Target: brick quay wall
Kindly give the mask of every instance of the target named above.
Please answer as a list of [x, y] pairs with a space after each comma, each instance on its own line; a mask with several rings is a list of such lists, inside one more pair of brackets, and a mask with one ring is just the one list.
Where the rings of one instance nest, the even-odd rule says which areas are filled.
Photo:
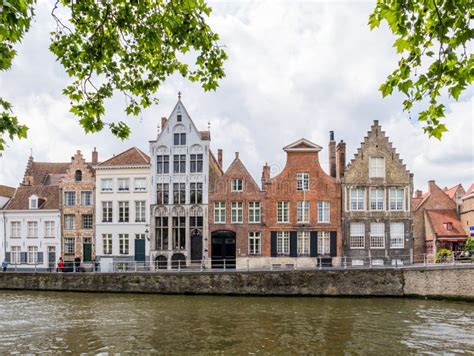
[[423, 268], [354, 270], [269, 271], [261, 272], [217, 272], [115, 273], [30, 273], [14, 272], [0, 273], [0, 290], [26, 290], [49, 291], [135, 293], [225, 295], [278, 296], [343, 296], [354, 297], [377, 296], [396, 297], [413, 296], [435, 298], [454, 298], [474, 301], [474, 268], [452, 266], [448, 267], [423, 269]]

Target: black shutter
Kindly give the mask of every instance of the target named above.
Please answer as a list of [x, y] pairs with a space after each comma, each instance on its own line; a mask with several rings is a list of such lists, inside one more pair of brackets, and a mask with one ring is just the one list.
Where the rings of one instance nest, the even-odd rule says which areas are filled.
[[21, 264], [26, 264], [27, 262], [27, 252], [20, 252], [20, 260]]
[[10, 252], [6, 252], [5, 255], [5, 261], [9, 263], [10, 263], [11, 259], [11, 254]]
[[337, 256], [337, 232], [335, 231], [331, 231], [330, 234], [330, 256], [334, 257]]
[[276, 257], [277, 255], [277, 232], [273, 231], [271, 233], [271, 255], [272, 257]]
[[310, 234], [310, 256], [313, 257], [317, 257], [317, 232], [315, 231], [311, 231]]
[[293, 257], [297, 257], [297, 232], [295, 231], [291, 231], [290, 234], [290, 256]]
[[43, 252], [38, 252], [37, 255], [37, 262], [38, 264], [42, 264], [43, 262]]

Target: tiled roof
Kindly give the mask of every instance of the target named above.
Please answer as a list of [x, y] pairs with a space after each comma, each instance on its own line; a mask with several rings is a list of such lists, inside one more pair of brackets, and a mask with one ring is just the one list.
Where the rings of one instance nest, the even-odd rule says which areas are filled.
[[3, 185], [0, 185], [0, 196], [4, 197], [8, 197], [9, 198], [13, 196], [15, 191], [15, 188]]
[[459, 184], [453, 187], [448, 189], [446, 187], [444, 190], [447, 195], [452, 199], [456, 198], [455, 197], [455, 195], [458, 190], [459, 189], [463, 187], [461, 186], [463, 185]]
[[423, 204], [430, 195], [430, 193], [428, 192], [424, 192], [421, 197], [422, 198], [414, 197], [412, 198], [411, 203], [412, 210], [416, 210], [417, 208]]
[[139, 165], [146, 165], [150, 164], [150, 157], [142, 151], [136, 147], [133, 147], [99, 164], [99, 167], [110, 166], [118, 166]]
[[56, 184], [51, 186], [20, 186], [16, 191], [13, 197], [4, 209], [9, 210], [29, 210], [29, 197], [32, 195], [36, 195], [40, 200], [39, 210], [44, 209], [59, 209], [59, 188]]
[[[437, 210], [426, 210], [427, 216], [433, 230], [438, 237], [465, 237], [466, 235], [455, 209], [441, 209]], [[452, 229], [448, 231], [445, 225], [447, 223], [452, 223]]]
[[463, 198], [471, 195], [474, 193], [474, 182], [473, 185], [472, 183], [468, 189], [467, 189], [466, 193], [463, 197]]
[[199, 131], [199, 133], [201, 140], [205, 140], [209, 141], [210, 139], [210, 131]]
[[66, 173], [70, 163], [61, 163], [39, 162], [30, 161], [26, 170], [25, 176], [33, 176], [33, 185], [57, 185], [60, 178]]

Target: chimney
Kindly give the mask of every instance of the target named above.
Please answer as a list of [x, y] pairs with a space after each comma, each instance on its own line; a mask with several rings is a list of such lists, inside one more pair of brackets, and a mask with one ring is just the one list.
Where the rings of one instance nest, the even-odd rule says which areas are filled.
[[167, 118], [166, 117], [162, 117], [161, 120], [161, 131], [163, 131], [165, 126], [167, 122]]
[[423, 192], [420, 190], [416, 190], [415, 195], [416, 198], [422, 198]]
[[266, 162], [264, 166], [263, 165], [262, 176], [262, 180], [261, 178], [262, 185], [262, 189], [265, 190], [265, 186], [270, 180], [270, 167], [267, 162]]
[[336, 178], [339, 180], [344, 177], [345, 166], [346, 146], [345, 142], [342, 140], [337, 144], [336, 151]]
[[94, 147], [94, 150], [92, 152], [92, 165], [97, 165], [98, 163], [98, 152], [96, 151], [96, 147]]
[[431, 194], [436, 188], [436, 185], [435, 180], [429, 180], [428, 183], [428, 190]]
[[222, 149], [218, 149], [218, 159], [217, 157], [218, 164], [222, 170], [223, 151]]
[[330, 131], [329, 151], [329, 164], [330, 176], [332, 177], [336, 177], [336, 144], [334, 138], [334, 131]]
[[235, 159], [238, 159], [239, 157], [239, 152], [235, 152]]

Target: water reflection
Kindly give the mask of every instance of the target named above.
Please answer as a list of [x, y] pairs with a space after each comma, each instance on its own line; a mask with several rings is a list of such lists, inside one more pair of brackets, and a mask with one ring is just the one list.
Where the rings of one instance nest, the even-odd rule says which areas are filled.
[[311, 352], [324, 353], [379, 353], [388, 351], [392, 353], [451, 352], [457, 353], [474, 351], [474, 305], [469, 303], [399, 299], [269, 298], [141, 295], [13, 292], [1, 291], [0, 296], [0, 353], [80, 352], [165, 352], [188, 353], [217, 351], [229, 353]]

